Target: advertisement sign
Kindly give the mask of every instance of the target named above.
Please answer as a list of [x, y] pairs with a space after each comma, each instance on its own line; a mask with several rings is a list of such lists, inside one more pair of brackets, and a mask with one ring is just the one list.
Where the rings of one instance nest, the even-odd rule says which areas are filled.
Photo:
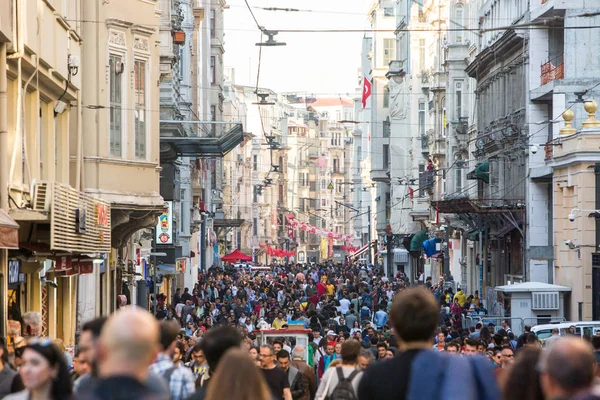
[[21, 282], [20, 277], [20, 261], [16, 260], [10, 260], [8, 263], [8, 285], [12, 285], [17, 284]]
[[173, 244], [173, 218], [172, 214], [173, 210], [173, 201], [167, 201], [168, 208], [158, 217], [158, 223], [156, 227], [156, 244]]
[[176, 272], [179, 273], [185, 273], [186, 267], [186, 258], [178, 258], [174, 261], [176, 261]]

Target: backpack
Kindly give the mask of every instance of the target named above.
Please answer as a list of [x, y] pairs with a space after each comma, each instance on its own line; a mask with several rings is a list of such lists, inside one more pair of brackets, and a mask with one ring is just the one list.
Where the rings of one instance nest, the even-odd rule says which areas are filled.
[[343, 372], [342, 367], [336, 367], [336, 371], [338, 378], [338, 383], [333, 390], [330, 395], [326, 397], [326, 400], [357, 400], [357, 396], [351, 383], [354, 377], [359, 374], [360, 370], [354, 370], [347, 379], [345, 378]]

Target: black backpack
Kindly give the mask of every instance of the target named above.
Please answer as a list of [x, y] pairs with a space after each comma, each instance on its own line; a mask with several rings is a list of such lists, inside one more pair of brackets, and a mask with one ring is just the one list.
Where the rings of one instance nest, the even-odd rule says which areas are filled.
[[357, 370], [353, 371], [348, 378], [345, 378], [343, 372], [342, 367], [336, 367], [336, 370], [338, 378], [338, 383], [330, 395], [325, 398], [328, 400], [357, 400], [357, 396], [351, 383], [354, 378], [361, 371]]

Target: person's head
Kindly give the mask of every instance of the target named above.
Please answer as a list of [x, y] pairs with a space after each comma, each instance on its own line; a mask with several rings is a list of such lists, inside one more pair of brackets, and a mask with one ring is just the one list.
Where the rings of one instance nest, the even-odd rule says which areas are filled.
[[541, 380], [542, 388], [546, 398], [571, 398], [583, 391], [589, 389], [593, 382], [595, 374], [595, 359], [590, 344], [578, 338], [568, 337], [556, 341], [541, 357], [539, 369], [541, 372]]
[[174, 348], [172, 359], [175, 363], [182, 361], [186, 351], [185, 348], [184, 344], [181, 342], [176, 342]]
[[283, 349], [283, 342], [278, 340], [275, 340], [273, 343], [273, 348], [275, 353], [277, 353]]
[[500, 367], [502, 364], [503, 358], [502, 353], [502, 349], [496, 347], [493, 351], [492, 360], [494, 364], [498, 367]]
[[359, 342], [353, 339], [350, 339], [343, 342], [341, 350], [342, 364], [349, 365], [356, 365], [359, 360], [358, 359], [362, 348]]
[[480, 331], [482, 329], [482, 325], [479, 321], [475, 326], [475, 330]]
[[199, 342], [193, 346], [192, 351], [192, 358], [194, 362], [198, 365], [203, 365], [206, 361], [206, 360], [203, 349], [202, 348], [202, 344], [203, 343]]
[[159, 350], [159, 326], [153, 315], [139, 308], [126, 307], [120, 309], [109, 317], [102, 330], [97, 349], [97, 357], [101, 376], [129, 375], [136, 378], [140, 381], [145, 381], [148, 373], [148, 368], [156, 357]]
[[107, 317], [100, 317], [90, 320], [82, 325], [78, 348], [81, 362], [87, 364], [91, 370], [92, 373], [96, 375], [98, 372], [98, 367], [96, 359], [96, 353], [97, 343], [101, 333], [102, 329], [107, 321]]
[[326, 351], [327, 355], [331, 355], [334, 354], [334, 344], [332, 343], [328, 343], [326, 346]]
[[438, 321], [439, 313], [438, 306], [435, 298], [430, 292], [423, 288], [410, 288], [402, 291], [394, 297], [391, 308], [390, 316], [400, 347], [408, 343], [417, 342], [430, 343], [430, 339], [433, 335]]
[[305, 361], [305, 356], [304, 347], [300, 345], [296, 345], [298, 346], [295, 346], [292, 352], [292, 359], [295, 360]]
[[507, 368], [509, 366], [514, 363], [514, 352], [512, 348], [508, 347], [504, 347], [501, 352], [502, 356], [502, 366], [503, 368]]
[[459, 354], [460, 352], [460, 347], [459, 343], [452, 341], [448, 343], [447, 342], [444, 349], [446, 353], [455, 354]]
[[69, 398], [71, 394], [71, 384], [68, 367], [63, 352], [54, 345], [50, 339], [34, 339], [25, 346], [22, 357], [22, 363], [19, 372], [25, 388], [31, 392], [41, 391], [49, 387], [52, 400], [57, 400]]
[[259, 355], [261, 363], [261, 368], [266, 369], [270, 369], [273, 367], [275, 359], [275, 354], [273, 346], [268, 344], [260, 345], [260, 351]]
[[335, 354], [340, 355], [341, 355], [342, 347], [342, 342], [336, 342], [334, 346], [334, 350]]
[[[594, 349], [595, 350], [600, 350], [600, 336], [596, 335], [592, 337], [591, 342]], [[600, 332], [599, 330], [598, 332]]]
[[34, 312], [30, 311], [25, 313], [22, 317], [24, 324], [24, 335], [27, 337], [37, 337], [41, 335], [42, 329], [42, 316], [40, 312]]
[[465, 344], [463, 354], [469, 356], [475, 355], [478, 354], [478, 344], [479, 344], [477, 340], [472, 338], [468, 338], [465, 340]]
[[365, 349], [361, 349], [358, 357], [358, 361], [357, 364], [359, 368], [363, 370], [367, 368], [368, 367], [372, 360], [373, 356], [371, 351]]
[[542, 351], [539, 347], [520, 348], [513, 364], [507, 371], [503, 391], [507, 400], [519, 400], [523, 399], [532, 400], [543, 400], [544, 398], [540, 383], [540, 374], [537, 368]]
[[177, 342], [176, 341], [180, 332], [180, 327], [178, 323], [173, 321], [161, 321], [159, 325], [160, 339], [159, 337], [160, 351], [172, 356]]
[[211, 372], [215, 372], [220, 359], [230, 348], [241, 346], [242, 338], [238, 330], [231, 326], [223, 325], [210, 329], [204, 336], [201, 345], [207, 363]]
[[225, 353], [219, 363], [219, 368], [211, 379], [211, 384], [207, 387], [206, 398], [208, 400], [237, 399], [242, 400], [270, 400], [272, 397], [263, 375], [246, 353], [238, 348], [230, 348]]
[[377, 346], [378, 359], [382, 359], [385, 358], [386, 353], [387, 349], [387, 345], [383, 342], [382, 343], [378, 343]]
[[437, 335], [438, 343], [442, 344], [442, 346], [445, 342], [446, 335], [442, 332], [439, 332]]
[[525, 347], [542, 347], [538, 338], [535, 334], [530, 332], [525, 335], [525, 339], [524, 344]]
[[285, 371], [289, 370], [290, 360], [290, 355], [288, 351], [284, 350], [280, 350], [280, 351], [276, 353], [276, 357], [278, 366]]

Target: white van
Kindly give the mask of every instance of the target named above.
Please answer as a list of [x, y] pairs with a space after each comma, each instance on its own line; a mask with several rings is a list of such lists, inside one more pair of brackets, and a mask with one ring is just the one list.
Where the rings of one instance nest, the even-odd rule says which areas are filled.
[[583, 338], [585, 336], [595, 336], [598, 331], [600, 331], [600, 321], [581, 321], [577, 322], [565, 322], [550, 324], [537, 325], [532, 328], [532, 332], [535, 333], [538, 338], [542, 343], [550, 337], [554, 328], [558, 329], [561, 336], [568, 332], [568, 330], [571, 326], [575, 326], [575, 334]]

